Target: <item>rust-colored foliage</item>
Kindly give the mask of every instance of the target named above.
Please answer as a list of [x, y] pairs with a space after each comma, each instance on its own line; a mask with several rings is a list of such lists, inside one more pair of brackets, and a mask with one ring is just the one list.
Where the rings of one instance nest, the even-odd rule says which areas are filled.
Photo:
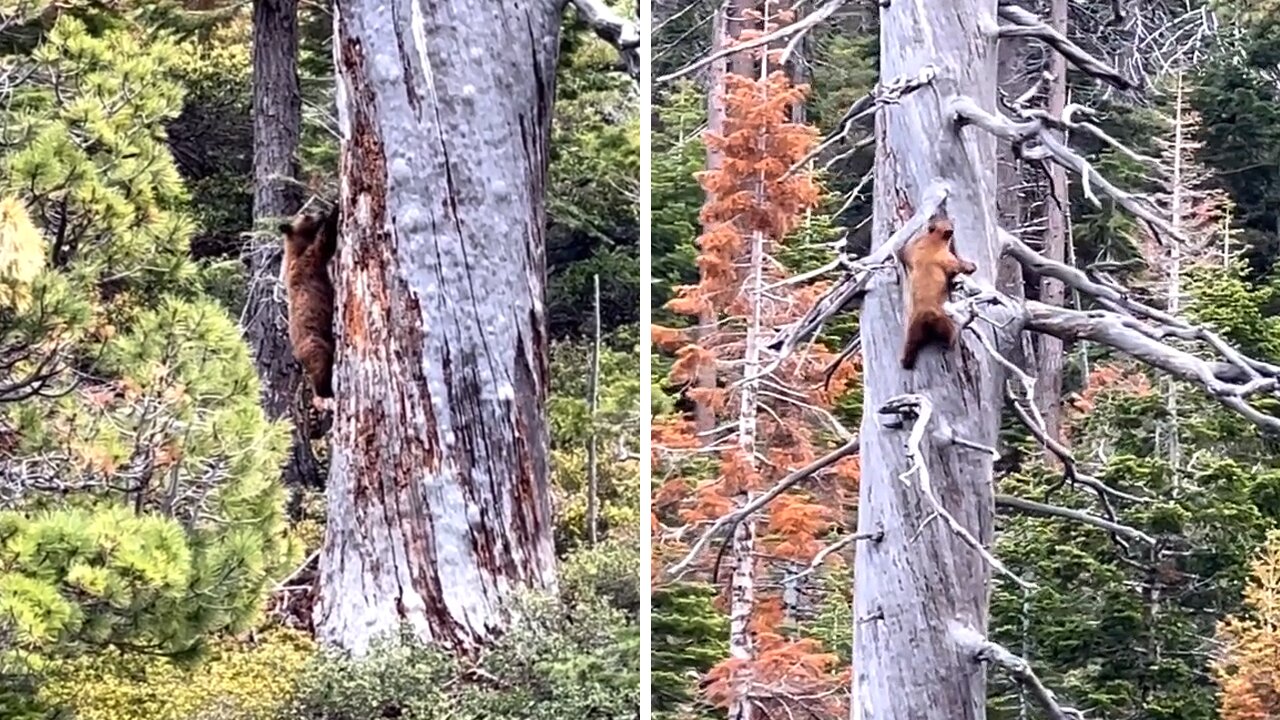
[[1273, 531], [1253, 564], [1252, 581], [1245, 592], [1245, 605], [1250, 612], [1249, 616], [1229, 617], [1218, 625], [1217, 637], [1223, 648], [1221, 657], [1212, 664], [1213, 673], [1221, 688], [1219, 701], [1222, 720], [1269, 720], [1280, 716], [1280, 531]]
[[[655, 419], [653, 432], [654, 502], [654, 582], [669, 580], [662, 569], [681, 559], [694, 539], [720, 518], [830, 450], [834, 437], [831, 404], [857, 377], [856, 364], [845, 362], [826, 383], [825, 372], [836, 355], [819, 343], [780, 362], [766, 346], [774, 329], [795, 321], [808, 310], [824, 288], [787, 286], [788, 271], [773, 254], [801, 225], [823, 196], [811, 172], [796, 167], [816, 145], [817, 130], [791, 121], [793, 107], [804, 100], [807, 87], [794, 85], [773, 52], [757, 55], [757, 63], [778, 69], [752, 77], [729, 74], [724, 79], [722, 132], [704, 136], [708, 149], [720, 158], [715, 168], [697, 175], [709, 198], [701, 213], [703, 231], [698, 240], [699, 283], [680, 287], [666, 308], [705, 325], [700, 331], [653, 327], [654, 346], [674, 358], [668, 380], [682, 389], [686, 400], [713, 412], [717, 428], [705, 437], [696, 437], [690, 418]], [[750, 608], [745, 634], [731, 641], [734, 655], [716, 666], [704, 680], [704, 697], [718, 706], [730, 708], [748, 696], [767, 716], [847, 716], [847, 676], [836, 657], [794, 630], [811, 608], [785, 605], [779, 587], [808, 567], [843, 521], [842, 512], [856, 494], [858, 464], [855, 457], [785, 492], [748, 521], [753, 529], [751, 587], [728, 592], [730, 570], [722, 570], [718, 580], [727, 587], [723, 603]], [[709, 579], [715, 551], [700, 556], [692, 572]], [[774, 26], [755, 16], [761, 30], [742, 32], [739, 43]]]
[[1102, 398], [1120, 396], [1147, 397], [1156, 391], [1147, 375], [1131, 366], [1120, 362], [1097, 365], [1088, 375], [1081, 391], [1070, 396], [1067, 401], [1066, 421], [1064, 425], [1064, 432], [1068, 440], [1072, 439], [1084, 421], [1095, 409]]

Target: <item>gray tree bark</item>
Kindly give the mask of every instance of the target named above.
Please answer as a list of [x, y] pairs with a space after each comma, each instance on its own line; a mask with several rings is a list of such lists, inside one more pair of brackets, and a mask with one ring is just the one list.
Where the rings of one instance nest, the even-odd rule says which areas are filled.
[[283, 470], [283, 481], [291, 488], [320, 485], [320, 472], [310, 444], [309, 409], [305, 398], [300, 398], [300, 389], [305, 386], [300, 366], [294, 360], [288, 334], [284, 292], [280, 277], [282, 250], [275, 228], [282, 219], [297, 213], [303, 199], [298, 177], [297, 153], [301, 126], [301, 101], [297, 71], [298, 39], [298, 0], [255, 0], [253, 10], [254, 237], [246, 257], [249, 279], [243, 326], [254, 357], [262, 387], [264, 409], [272, 420], [289, 416], [294, 426], [291, 452]]
[[317, 634], [324, 642], [362, 653], [375, 636], [392, 632], [404, 622], [425, 640], [464, 653], [482, 647], [509, 623], [512, 596], [523, 588], [554, 589], [554, 554], [547, 474], [544, 199], [562, 4], [556, 0], [511, 3], [494, 0], [338, 0], [335, 40], [342, 150], [342, 240], [337, 260], [336, 407], [326, 535], [316, 616]]
[[[1039, 374], [1036, 387], [1036, 403], [1044, 418], [1048, 434], [1055, 440], [1061, 439], [1061, 407], [1064, 343], [1058, 338], [1046, 334], [1038, 336], [1037, 349]], [[1050, 260], [1062, 262], [1066, 259], [1067, 225], [1069, 202], [1066, 170], [1057, 164], [1049, 168], [1051, 196], [1045, 203], [1047, 225], [1043, 255]], [[1050, 53], [1050, 68], [1053, 78], [1049, 85], [1047, 109], [1054, 117], [1060, 117], [1066, 104], [1067, 84], [1066, 78], [1067, 70], [1066, 58], [1060, 53]], [[1046, 277], [1041, 280], [1040, 301], [1055, 306], [1063, 307], [1065, 299], [1065, 286], [1057, 279]], [[1049, 25], [1061, 33], [1066, 35], [1068, 4], [1067, 0], [1051, 0]], [[1046, 450], [1046, 457], [1052, 456]]]
[[[1023, 206], [1019, 192], [1022, 181], [1019, 162], [1013, 151], [1012, 143], [1003, 141], [997, 144], [997, 194], [996, 201], [999, 224], [1006, 228], [1018, 228], [1022, 223]], [[1024, 53], [1019, 40], [1010, 38], [999, 41], [998, 50], [998, 86], [1006, 95], [1015, 97], [1022, 91], [1023, 79]], [[997, 289], [1019, 298], [1025, 297], [1024, 278], [1021, 266], [1015, 259], [1006, 257], [999, 261], [997, 276]]]
[[[933, 405], [932, 431], [944, 424], [968, 441], [994, 446], [1000, 412], [1002, 371], [966, 332], [955, 350], [926, 349], [914, 371], [904, 371], [898, 363], [905, 335], [902, 273], [876, 273], [864, 302], [861, 327], [865, 385], [858, 533], [870, 536], [882, 529], [881, 541], [861, 543], [855, 558], [853, 719], [960, 720], [985, 718], [985, 672], [948, 628], [953, 622], [986, 634], [991, 567], [931, 510], [918, 474], [904, 476], [911, 464], [903, 450], [913, 421], [897, 429], [876, 412], [890, 399], [908, 393], [923, 394]], [[996, 221], [996, 146], [992, 137], [973, 128], [959, 130], [946, 104], [950, 96], [963, 93], [991, 112], [996, 108], [996, 0], [949, 0], [945, 2], [895, 2], [881, 11], [881, 74], [886, 79], [918, 76], [927, 64], [938, 68], [933, 90], [912, 93], [877, 114], [873, 246], [883, 246], [895, 230], [918, 212], [924, 197], [941, 182], [949, 187], [946, 209], [954, 223], [957, 254], [977, 265], [976, 279], [993, 284], [1000, 252]], [[986, 545], [992, 540], [994, 504], [991, 456], [925, 434], [921, 448], [936, 497], [962, 527]]]

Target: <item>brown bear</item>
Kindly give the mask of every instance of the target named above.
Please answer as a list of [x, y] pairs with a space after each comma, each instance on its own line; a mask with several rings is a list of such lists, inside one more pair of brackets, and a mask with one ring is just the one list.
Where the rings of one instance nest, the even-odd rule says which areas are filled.
[[319, 216], [301, 214], [288, 223], [279, 226], [284, 242], [283, 277], [287, 295], [289, 335], [295, 359], [303, 366], [311, 381], [317, 398], [333, 398], [332, 376], [334, 353], [333, 321], [335, 302], [334, 289], [328, 273], [328, 263], [336, 252], [338, 228], [338, 209], [336, 205], [327, 215]]
[[907, 272], [907, 336], [901, 360], [902, 368], [909, 370], [914, 368], [919, 353], [923, 347], [931, 342], [941, 343], [949, 349], [955, 346], [956, 335], [955, 324], [942, 307], [948, 298], [951, 280], [959, 273], [972, 274], [977, 266], [957, 257], [952, 246], [953, 236], [953, 225], [946, 217], [936, 216], [930, 219], [927, 230], [905, 244], [898, 255]]

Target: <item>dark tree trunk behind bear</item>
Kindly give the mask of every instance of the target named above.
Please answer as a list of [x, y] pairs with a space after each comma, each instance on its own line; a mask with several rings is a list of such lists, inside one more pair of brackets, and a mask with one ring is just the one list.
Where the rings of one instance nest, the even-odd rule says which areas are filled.
[[298, 0], [255, 0], [253, 20], [254, 234], [247, 256], [249, 283], [243, 322], [262, 384], [264, 409], [272, 419], [290, 417], [294, 422], [293, 448], [283, 472], [285, 483], [291, 488], [320, 485], [319, 470], [308, 439], [306, 382], [293, 356], [288, 337], [285, 297], [280, 278], [282, 251], [281, 240], [274, 228], [298, 210], [303, 199], [298, 180], [297, 150], [300, 136], [301, 106], [297, 68], [298, 40]]
[[561, 19], [560, 0], [513, 3], [496, 0], [339, 0], [335, 43], [342, 150], [342, 239], [336, 261], [336, 404], [326, 532], [315, 621], [320, 640], [356, 652], [405, 623], [429, 642], [465, 652], [481, 647], [508, 623], [513, 596], [522, 588], [553, 589], [556, 580], [547, 471], [544, 210], [551, 116]]
[[[1036, 386], [1036, 402], [1045, 419], [1049, 435], [1055, 439], [1061, 439], [1061, 410], [1063, 375], [1064, 343], [1060, 338], [1045, 334], [1037, 338], [1037, 354], [1039, 377]], [[1052, 163], [1049, 169], [1051, 197], [1044, 202], [1047, 224], [1043, 253], [1046, 258], [1060, 262], [1067, 260], [1069, 186], [1065, 169]], [[1047, 109], [1054, 117], [1061, 117], [1066, 104], [1067, 92], [1067, 64], [1064, 56], [1059, 53], [1050, 53], [1050, 71], [1054, 76], [1049, 85]], [[1064, 306], [1066, 302], [1065, 288], [1062, 282], [1050, 277], [1043, 277], [1040, 284], [1040, 301], [1053, 306]], [[1050, 25], [1066, 35], [1068, 19], [1068, 0], [1051, 0]], [[1045, 455], [1051, 462], [1057, 459], [1046, 449]]]

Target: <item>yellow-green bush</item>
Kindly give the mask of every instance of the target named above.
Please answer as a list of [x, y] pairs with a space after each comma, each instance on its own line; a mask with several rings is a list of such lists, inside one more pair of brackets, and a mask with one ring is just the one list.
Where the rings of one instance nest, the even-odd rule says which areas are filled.
[[44, 705], [68, 709], [76, 720], [278, 720], [291, 702], [299, 673], [317, 651], [309, 637], [295, 631], [273, 630], [250, 644], [229, 640], [212, 644], [208, 655], [195, 664], [183, 665], [164, 658], [127, 654], [112, 650], [59, 663], [51, 671], [39, 694]]

